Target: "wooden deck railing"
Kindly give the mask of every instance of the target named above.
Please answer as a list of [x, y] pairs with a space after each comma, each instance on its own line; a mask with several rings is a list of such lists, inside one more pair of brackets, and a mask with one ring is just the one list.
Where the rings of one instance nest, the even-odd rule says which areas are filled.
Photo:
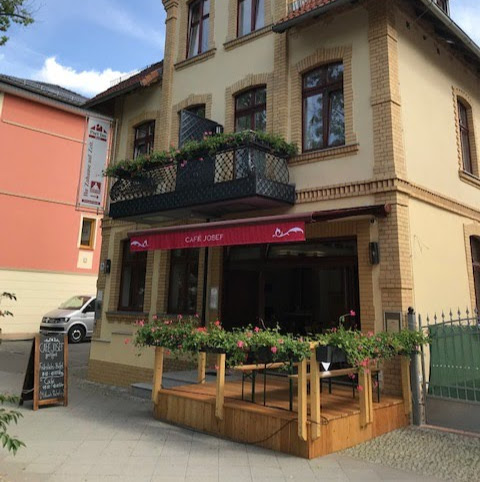
[[[298, 421], [298, 435], [301, 440], [307, 441], [308, 435], [308, 404], [307, 387], [310, 382], [310, 413], [311, 436], [314, 441], [321, 436], [321, 397], [320, 386], [321, 380], [351, 374], [358, 374], [359, 385], [364, 389], [359, 390], [360, 418], [360, 427], [364, 428], [373, 423], [372, 379], [371, 374], [372, 367], [368, 370], [353, 368], [320, 372], [314, 347], [313, 346], [310, 360], [305, 359], [297, 364], [298, 370], [298, 375], [290, 375], [291, 378], [297, 379]], [[218, 420], [223, 420], [224, 416], [225, 380], [226, 354], [216, 354], [216, 388], [215, 415]], [[410, 357], [401, 356], [401, 372], [402, 390], [405, 409], [405, 414], [411, 414], [410, 367]], [[164, 351], [163, 347], [156, 347], [152, 400], [157, 403], [159, 394], [162, 387]], [[199, 384], [205, 383], [206, 371], [206, 353], [198, 353], [198, 359], [197, 380]], [[251, 370], [257, 369], [257, 365], [252, 365]], [[306, 370], [310, 364], [310, 373]]]

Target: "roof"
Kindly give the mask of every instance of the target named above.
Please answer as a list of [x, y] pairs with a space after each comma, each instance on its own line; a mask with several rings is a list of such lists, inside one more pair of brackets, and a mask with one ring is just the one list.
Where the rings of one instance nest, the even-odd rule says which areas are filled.
[[54, 84], [19, 78], [7, 75], [0, 74], [0, 82], [37, 94], [78, 107], [83, 105], [88, 99], [88, 98], [69, 90]]
[[[476, 70], [480, 73], [480, 47], [454, 22], [452, 18], [439, 7], [436, 3], [431, 0], [410, 0], [415, 6], [418, 12], [418, 17], [426, 20], [432, 22], [435, 28], [435, 33], [441, 37], [450, 47], [458, 51], [467, 62], [473, 65]], [[293, 0], [290, 5], [290, 10], [289, 14], [273, 25], [272, 30], [277, 33], [282, 33], [293, 27], [311, 19], [315, 18], [335, 8], [354, 5], [357, 2], [353, 0]]]
[[276, 23], [275, 26], [280, 25], [286, 22], [297, 18], [309, 12], [321, 7], [338, 2], [338, 0], [294, 0], [290, 5], [290, 11], [288, 15]]
[[140, 87], [145, 87], [149, 86], [155, 82], [161, 80], [163, 72], [163, 60], [150, 65], [139, 72], [116, 84], [87, 101], [85, 106], [90, 107], [97, 105], [110, 99]]

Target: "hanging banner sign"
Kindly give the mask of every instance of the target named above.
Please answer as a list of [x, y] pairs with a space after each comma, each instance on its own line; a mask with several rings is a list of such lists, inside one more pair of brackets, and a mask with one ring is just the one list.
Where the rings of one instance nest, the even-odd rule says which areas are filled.
[[162, 249], [175, 249], [217, 246], [245, 245], [271, 243], [281, 243], [305, 241], [305, 222], [290, 222], [244, 225], [197, 229], [186, 229], [141, 235], [131, 237], [130, 242], [131, 251], [146, 251]]
[[105, 185], [105, 180], [103, 173], [106, 164], [109, 142], [111, 126], [110, 122], [105, 120], [93, 117], [89, 117], [88, 122], [86, 143], [84, 153], [83, 171], [81, 180], [78, 204], [86, 207], [95, 208], [102, 208]]

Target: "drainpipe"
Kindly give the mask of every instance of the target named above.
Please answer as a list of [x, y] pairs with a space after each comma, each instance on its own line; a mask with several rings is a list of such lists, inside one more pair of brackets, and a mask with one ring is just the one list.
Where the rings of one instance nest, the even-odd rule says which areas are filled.
[[[412, 396], [412, 420], [413, 424], [418, 426], [422, 424], [421, 389], [419, 374], [419, 354], [415, 352], [411, 357], [410, 373]], [[416, 316], [414, 308], [410, 307], [408, 309], [408, 328], [411, 332], [417, 330]]]
[[[204, 256], [203, 289], [203, 297], [202, 310], [201, 319], [203, 323], [203, 326], [206, 326], [206, 310], [208, 299], [208, 288], [207, 284], [208, 280], [208, 272], [209, 252], [209, 248], [207, 245], [205, 248]], [[206, 219], [206, 222], [209, 223], [211, 219]]]

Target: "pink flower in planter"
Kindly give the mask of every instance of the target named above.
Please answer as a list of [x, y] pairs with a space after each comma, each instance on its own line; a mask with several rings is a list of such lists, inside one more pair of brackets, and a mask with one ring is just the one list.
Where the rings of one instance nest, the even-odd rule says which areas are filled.
[[250, 332], [246, 332], [246, 336], [249, 338], [251, 338], [253, 335], [253, 333], [249, 331]]
[[373, 337], [374, 335], [373, 331], [368, 331], [367, 336], [369, 337]]
[[156, 321], [158, 320], [158, 316], [157, 315], [153, 315], [152, 318], [155, 322]]
[[237, 342], [237, 347], [242, 348], [244, 347], [244, 342], [240, 340]]
[[363, 386], [359, 385], [358, 384], [357, 389], [360, 393], [361, 392], [363, 391]]
[[274, 354], [277, 353], [277, 348], [276, 346], [272, 346], [271, 348], [271, 352]]
[[152, 326], [151, 331], [153, 334], [156, 330], [156, 328], [154, 327], [153, 328]]
[[180, 313], [178, 316], [178, 320], [182, 320], [183, 317]]
[[259, 327], [255, 327], [254, 329], [255, 333], [257, 333], [261, 330], [260, 329]]
[[283, 344], [284, 343], [283, 339], [279, 339], [278, 342], [279, 344]]
[[199, 314], [197, 313], [195, 313], [194, 317], [197, 318], [199, 318]]
[[128, 338], [127, 337], [124, 341], [124, 342], [126, 345], [130, 343], [130, 339]]
[[218, 320], [217, 319], [214, 323], [215, 326], [219, 327], [221, 326], [221, 322]]
[[139, 321], [138, 325], [142, 327], [146, 324], [145, 323], [142, 319], [141, 321]]
[[356, 312], [354, 310], [350, 310], [350, 316], [356, 316]]

